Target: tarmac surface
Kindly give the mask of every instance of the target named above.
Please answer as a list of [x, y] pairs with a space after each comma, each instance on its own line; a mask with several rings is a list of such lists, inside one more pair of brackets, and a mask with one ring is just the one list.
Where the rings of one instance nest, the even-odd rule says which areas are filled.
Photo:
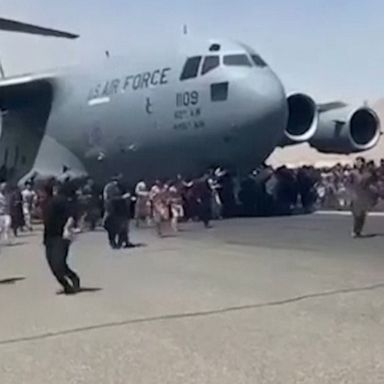
[[337, 215], [313, 215], [282, 218], [258, 219], [240, 219], [218, 222], [213, 229], [206, 231], [198, 224], [187, 224], [184, 231], [175, 238], [158, 239], [152, 230], [133, 231], [131, 239], [144, 245], [129, 251], [112, 251], [107, 247], [105, 234], [101, 232], [82, 234], [72, 248], [71, 264], [81, 275], [85, 291], [75, 296], [57, 295], [58, 286], [49, 272], [45, 261], [39, 232], [22, 236], [10, 247], [2, 247], [0, 254], [0, 384], [155, 384], [322, 383], [383, 384], [384, 378], [384, 217], [369, 218], [367, 230], [373, 236], [353, 241], [349, 236], [351, 218]]

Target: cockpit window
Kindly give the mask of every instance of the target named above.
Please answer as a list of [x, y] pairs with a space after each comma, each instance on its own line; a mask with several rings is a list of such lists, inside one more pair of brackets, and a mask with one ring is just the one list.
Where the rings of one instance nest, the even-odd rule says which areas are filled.
[[202, 59], [202, 56], [196, 56], [188, 59], [183, 69], [181, 76], [180, 75], [180, 80], [184, 80], [193, 78], [197, 77], [199, 69], [200, 64]]
[[204, 60], [201, 74], [203, 75], [216, 68], [219, 67], [220, 63], [220, 59], [219, 56], [206, 56]]
[[244, 66], [251, 67], [252, 65], [247, 55], [243, 54], [236, 54], [232, 55], [228, 55], [224, 56], [224, 65], [231, 66]]
[[267, 65], [267, 64], [259, 55], [253, 54], [251, 56], [252, 60], [256, 66], [261, 67], [266, 67]]

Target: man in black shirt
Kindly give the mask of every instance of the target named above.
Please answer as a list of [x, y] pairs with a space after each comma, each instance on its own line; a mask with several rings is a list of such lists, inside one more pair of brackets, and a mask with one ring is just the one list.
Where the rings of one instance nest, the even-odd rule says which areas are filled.
[[77, 293], [80, 289], [80, 280], [77, 274], [69, 268], [67, 261], [71, 240], [71, 235], [74, 225], [74, 213], [69, 200], [65, 194], [65, 190], [61, 187], [54, 187], [51, 185], [46, 187], [47, 200], [43, 214], [44, 226], [44, 243], [46, 250], [46, 258], [52, 273], [63, 288], [65, 294], [72, 294]]
[[116, 211], [114, 203], [116, 199], [117, 200], [121, 199], [123, 193], [119, 183], [121, 178], [119, 176], [115, 176], [105, 187], [103, 192], [103, 196], [105, 208], [104, 226], [108, 234], [109, 243], [112, 249], [118, 249], [118, 244], [116, 240], [119, 232], [119, 226], [118, 221], [116, 215]]
[[113, 216], [115, 221], [117, 236], [117, 243], [116, 249], [125, 248], [131, 248], [135, 246], [129, 241], [129, 231], [130, 209], [130, 193], [126, 193], [120, 197], [114, 198], [112, 202]]
[[212, 218], [212, 190], [209, 183], [209, 175], [204, 175], [203, 177], [194, 182], [194, 192], [198, 205], [199, 214], [199, 218], [203, 223], [206, 228], [211, 228], [210, 222]]
[[126, 193], [126, 189], [122, 183], [122, 175], [117, 175], [105, 187], [103, 192], [106, 212], [104, 222], [104, 226], [107, 231], [109, 243], [112, 249], [129, 248], [133, 247], [129, 240], [128, 233], [129, 229], [130, 209], [130, 194]]

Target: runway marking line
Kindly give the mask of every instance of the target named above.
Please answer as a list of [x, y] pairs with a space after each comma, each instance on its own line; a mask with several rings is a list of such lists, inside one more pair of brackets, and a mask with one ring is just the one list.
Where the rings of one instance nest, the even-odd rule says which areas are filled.
[[203, 311], [180, 313], [168, 314], [150, 317], [145, 317], [92, 325], [58, 331], [54, 331], [28, 336], [0, 340], [0, 347], [8, 345], [44, 340], [59, 337], [104, 329], [114, 328], [136, 324], [142, 324], [163, 321], [187, 319], [202, 317], [207, 317], [248, 310], [277, 307], [313, 299], [317, 299], [344, 294], [349, 294], [380, 289], [384, 289], [384, 283], [378, 283], [373, 285], [358, 287], [343, 288], [321, 292], [310, 293], [279, 300], [252, 304], [221, 308]]
[[[338, 211], [327, 210], [323, 211], [318, 211], [314, 213], [317, 215], [329, 215], [346, 216], [350, 216], [353, 214], [349, 211]], [[384, 217], [384, 212], [370, 212], [368, 215], [372, 217]]]

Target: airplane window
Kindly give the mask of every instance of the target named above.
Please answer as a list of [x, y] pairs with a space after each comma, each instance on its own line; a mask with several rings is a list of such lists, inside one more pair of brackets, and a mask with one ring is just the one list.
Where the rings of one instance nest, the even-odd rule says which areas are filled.
[[225, 82], [221, 83], [211, 84], [211, 99], [213, 102], [226, 101], [228, 97], [228, 82]]
[[244, 54], [236, 54], [234, 55], [228, 55], [224, 56], [224, 64], [228, 66], [246, 66], [251, 67], [252, 65], [250, 61], [246, 55]]
[[196, 56], [188, 59], [183, 69], [182, 73], [180, 77], [180, 80], [184, 80], [193, 78], [197, 77], [200, 64], [202, 57], [200, 56]]
[[254, 54], [252, 55], [251, 56], [251, 57], [255, 65], [259, 67], [266, 67], [267, 65], [267, 63], [258, 55]]
[[220, 61], [219, 56], [206, 56], [203, 63], [202, 72], [201, 71], [202, 75], [203, 75], [216, 68], [219, 67], [220, 63]]

